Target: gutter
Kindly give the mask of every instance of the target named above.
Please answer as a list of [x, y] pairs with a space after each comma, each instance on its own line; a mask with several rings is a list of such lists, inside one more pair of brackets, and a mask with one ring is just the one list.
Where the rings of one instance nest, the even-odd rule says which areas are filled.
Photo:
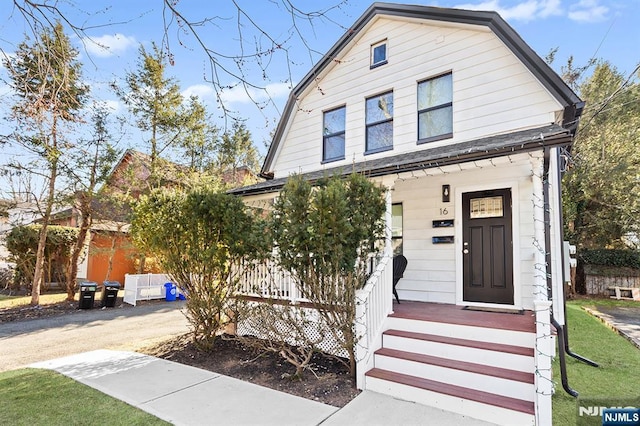
[[[333, 175], [336, 171], [345, 170], [352, 172], [364, 173], [369, 177], [379, 177], [396, 173], [408, 172], [453, 165], [470, 161], [495, 158], [510, 154], [533, 151], [554, 146], [563, 146], [571, 143], [572, 135], [565, 133], [560, 134], [548, 135], [542, 139], [538, 139], [500, 148], [494, 148], [489, 151], [480, 151], [470, 152], [437, 158], [400, 164], [381, 166], [372, 169], [358, 168], [359, 164], [366, 167], [366, 163], [359, 163], [354, 166], [344, 166], [317, 172], [323, 172], [327, 175]], [[256, 195], [279, 191], [284, 185], [286, 179], [278, 178], [279, 182], [257, 188], [248, 187], [235, 189], [229, 192], [235, 195]], [[262, 173], [259, 175], [269, 181], [274, 179], [273, 173]], [[323, 175], [309, 181], [319, 180]]]

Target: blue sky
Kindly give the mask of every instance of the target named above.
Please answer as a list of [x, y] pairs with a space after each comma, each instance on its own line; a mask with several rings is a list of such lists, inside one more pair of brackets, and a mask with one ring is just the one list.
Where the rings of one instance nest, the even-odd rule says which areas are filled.
[[[266, 69], [264, 73], [255, 61], [249, 61], [236, 68], [232, 62], [224, 61], [220, 65], [236, 71], [227, 75], [219, 69], [219, 81], [228, 87], [221, 95], [227, 107], [246, 120], [255, 142], [263, 153], [290, 89], [338, 39], [372, 2], [361, 0], [348, 0], [342, 3], [337, 0], [294, 0], [294, 4], [305, 11], [326, 10], [326, 18], [313, 21], [313, 25], [299, 18], [293, 28], [290, 14], [281, 0], [236, 0], [255, 24], [289, 52], [277, 48], [274, 55], [261, 58]], [[167, 72], [179, 81], [184, 95], [198, 95], [209, 107], [218, 126], [224, 127], [223, 115], [216, 108], [216, 92], [206, 80], [211, 78], [209, 64], [203, 51], [191, 34], [181, 31], [175, 22], [164, 33], [162, 1], [69, 1], [57, 3], [72, 23], [93, 27], [86, 32], [92, 39], [85, 39], [73, 34], [71, 39], [81, 52], [85, 79], [91, 84], [95, 97], [111, 105], [117, 115], [127, 111], [108, 89], [109, 82], [121, 79], [127, 71], [135, 70], [139, 44], [147, 46], [168, 36], [175, 63]], [[551, 49], [559, 48], [553, 68], [559, 70], [569, 55], [573, 55], [577, 66], [584, 64], [592, 57], [608, 60], [624, 74], [630, 73], [640, 61], [640, 0], [450, 0], [428, 1], [413, 0], [411, 4], [497, 11], [539, 55], [544, 57]], [[206, 46], [222, 55], [235, 55], [243, 46], [248, 53], [255, 51], [256, 41], [263, 48], [270, 46], [268, 37], [251, 29], [250, 18], [239, 16], [231, 0], [183, 0], [178, 2], [178, 7], [188, 20], [211, 19], [197, 30]], [[20, 13], [5, 7], [0, 12], [0, 50], [10, 55], [29, 29]], [[139, 134], [132, 130], [123, 141], [123, 147], [141, 147]], [[241, 70], [245, 74], [258, 88], [245, 89], [238, 85], [238, 74]], [[4, 82], [0, 82], [0, 105], [10, 105], [10, 94]], [[257, 109], [249, 94], [260, 103], [268, 101], [267, 93], [274, 102]], [[239, 22], [243, 28], [242, 43], [238, 32]], [[0, 77], [6, 77], [0, 69]]]

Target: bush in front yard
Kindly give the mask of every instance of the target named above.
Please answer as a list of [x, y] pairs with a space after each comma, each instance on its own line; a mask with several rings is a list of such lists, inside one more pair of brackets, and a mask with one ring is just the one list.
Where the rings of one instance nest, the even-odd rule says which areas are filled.
[[194, 340], [204, 348], [212, 346], [219, 331], [232, 322], [233, 318], [227, 311], [228, 303], [241, 270], [238, 266], [242, 259], [250, 259], [262, 252], [265, 244], [261, 222], [250, 214], [240, 198], [207, 188], [198, 188], [187, 192], [159, 189], [142, 198], [135, 208], [131, 231], [134, 242], [140, 249], [156, 256], [163, 268], [187, 295], [187, 316], [193, 328]]
[[349, 356], [348, 366], [351, 373], [355, 378], [355, 348], [359, 336], [355, 333], [356, 290], [363, 287], [367, 278], [366, 262], [383, 234], [385, 205], [382, 188], [362, 175], [354, 173], [345, 178], [337, 176], [321, 180], [314, 186], [299, 176], [290, 177], [274, 204], [271, 225], [277, 249], [276, 261], [286, 270], [290, 272], [299, 292], [318, 313], [316, 328], [323, 333], [328, 330], [332, 337]]

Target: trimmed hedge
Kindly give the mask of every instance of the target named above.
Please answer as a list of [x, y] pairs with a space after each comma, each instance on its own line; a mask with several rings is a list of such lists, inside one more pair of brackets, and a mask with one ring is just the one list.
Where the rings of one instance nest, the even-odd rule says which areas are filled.
[[636, 269], [640, 269], [640, 252], [636, 250], [624, 249], [584, 249], [579, 251], [577, 256], [579, 260], [588, 265], [599, 265], [617, 267], [627, 267]]

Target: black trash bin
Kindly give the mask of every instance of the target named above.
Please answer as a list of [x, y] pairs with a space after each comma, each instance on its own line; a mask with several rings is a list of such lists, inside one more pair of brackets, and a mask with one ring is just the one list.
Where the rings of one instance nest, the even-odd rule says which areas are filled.
[[120, 283], [117, 281], [104, 281], [103, 283], [101, 299], [102, 301], [102, 307], [115, 307], [118, 292], [120, 288]]
[[83, 282], [79, 284], [80, 297], [79, 295], [79, 309], [92, 309], [94, 304], [96, 289], [97, 291], [97, 283], [93, 282]]

